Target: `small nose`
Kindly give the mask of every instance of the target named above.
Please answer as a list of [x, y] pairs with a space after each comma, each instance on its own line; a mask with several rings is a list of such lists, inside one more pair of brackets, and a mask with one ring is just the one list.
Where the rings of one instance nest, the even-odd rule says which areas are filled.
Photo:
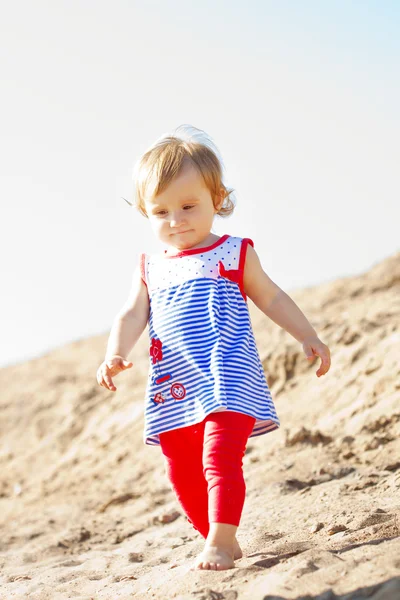
[[171, 227], [176, 227], [180, 225], [182, 223], [183, 219], [183, 215], [181, 211], [176, 211], [172, 213], [171, 212], [171, 216], [170, 223]]

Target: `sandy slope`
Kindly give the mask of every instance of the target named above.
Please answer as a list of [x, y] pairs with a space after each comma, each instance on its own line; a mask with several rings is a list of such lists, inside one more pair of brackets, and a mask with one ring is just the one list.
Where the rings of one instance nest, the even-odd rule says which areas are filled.
[[315, 376], [318, 364], [309, 365], [299, 344], [249, 303], [257, 342], [281, 423], [280, 430], [250, 440], [244, 463], [247, 497], [238, 537], [245, 555], [232, 570], [219, 572], [190, 571], [194, 556], [202, 550], [202, 538], [189, 526], [176, 501], [165, 476], [160, 449], [142, 443], [142, 406], [148, 366], [147, 330], [130, 356], [135, 367], [115, 379], [119, 391], [114, 394], [98, 387], [94, 375], [103, 357], [107, 335], [76, 342], [40, 358], [0, 371], [1, 398], [0, 403], [1, 450], [0, 455], [0, 598], [56, 600], [60, 598], [90, 599], [155, 598], [187, 600], [249, 600], [306, 598], [400, 600], [400, 254], [394, 255], [358, 277], [346, 278], [291, 294], [332, 351], [332, 368], [322, 379]]

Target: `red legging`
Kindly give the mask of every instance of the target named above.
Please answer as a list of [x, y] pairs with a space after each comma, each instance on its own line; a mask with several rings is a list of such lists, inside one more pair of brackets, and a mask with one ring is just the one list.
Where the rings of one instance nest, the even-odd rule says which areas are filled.
[[165, 458], [166, 472], [175, 493], [190, 523], [206, 539], [209, 529], [209, 523], [213, 522], [239, 525], [245, 498], [246, 488], [242, 470], [242, 462], [248, 438], [252, 431], [256, 419], [248, 415], [230, 411], [210, 413], [201, 423], [159, 434], [162, 452]]

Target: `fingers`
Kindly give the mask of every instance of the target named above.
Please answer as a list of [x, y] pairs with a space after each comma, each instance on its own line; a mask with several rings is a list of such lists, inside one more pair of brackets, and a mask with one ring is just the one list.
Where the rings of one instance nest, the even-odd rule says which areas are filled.
[[114, 384], [113, 383], [111, 376], [107, 373], [106, 373], [103, 378], [105, 382], [107, 388], [111, 391], [116, 391], [116, 388]]
[[331, 365], [331, 361], [329, 352], [329, 348], [327, 353], [321, 354], [321, 363], [320, 367], [316, 373], [319, 378], [321, 375], [325, 375], [329, 370]]
[[133, 363], [122, 358], [123, 357], [115, 356], [115, 357], [103, 362], [99, 368], [97, 372], [97, 381], [99, 385], [111, 391], [116, 391], [116, 387], [113, 382], [112, 377], [124, 370], [132, 367]]
[[323, 375], [325, 375], [328, 370], [329, 369], [323, 370], [321, 370], [321, 369], [316, 372], [317, 377], [319, 377]]
[[111, 391], [116, 391], [117, 388], [116, 388], [111, 379], [112, 378], [104, 378], [98, 377], [97, 380], [100, 386], [101, 386]]
[[321, 342], [319, 343], [314, 343], [312, 344], [308, 343], [303, 346], [305, 351], [307, 360], [311, 362], [315, 360], [315, 358], [319, 356], [321, 359], [321, 364], [315, 375], [319, 377], [326, 374], [329, 370], [331, 365], [330, 351], [328, 346], [327, 346]]
[[109, 369], [108, 366], [103, 363], [97, 372], [97, 381], [99, 385], [108, 389], [111, 391], [116, 391], [116, 388], [109, 373]]

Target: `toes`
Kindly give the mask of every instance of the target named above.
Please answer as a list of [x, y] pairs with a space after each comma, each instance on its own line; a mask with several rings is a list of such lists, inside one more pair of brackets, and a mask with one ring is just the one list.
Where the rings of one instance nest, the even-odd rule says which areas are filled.
[[193, 570], [212, 570], [216, 571], [228, 569], [233, 568], [234, 564], [226, 564], [223, 559], [221, 563], [215, 561], [216, 556], [213, 561], [208, 560], [204, 557], [199, 557], [193, 566]]
[[219, 565], [211, 562], [205, 561], [204, 562], [200, 562], [197, 568], [203, 570], [217, 570], [219, 569]]

